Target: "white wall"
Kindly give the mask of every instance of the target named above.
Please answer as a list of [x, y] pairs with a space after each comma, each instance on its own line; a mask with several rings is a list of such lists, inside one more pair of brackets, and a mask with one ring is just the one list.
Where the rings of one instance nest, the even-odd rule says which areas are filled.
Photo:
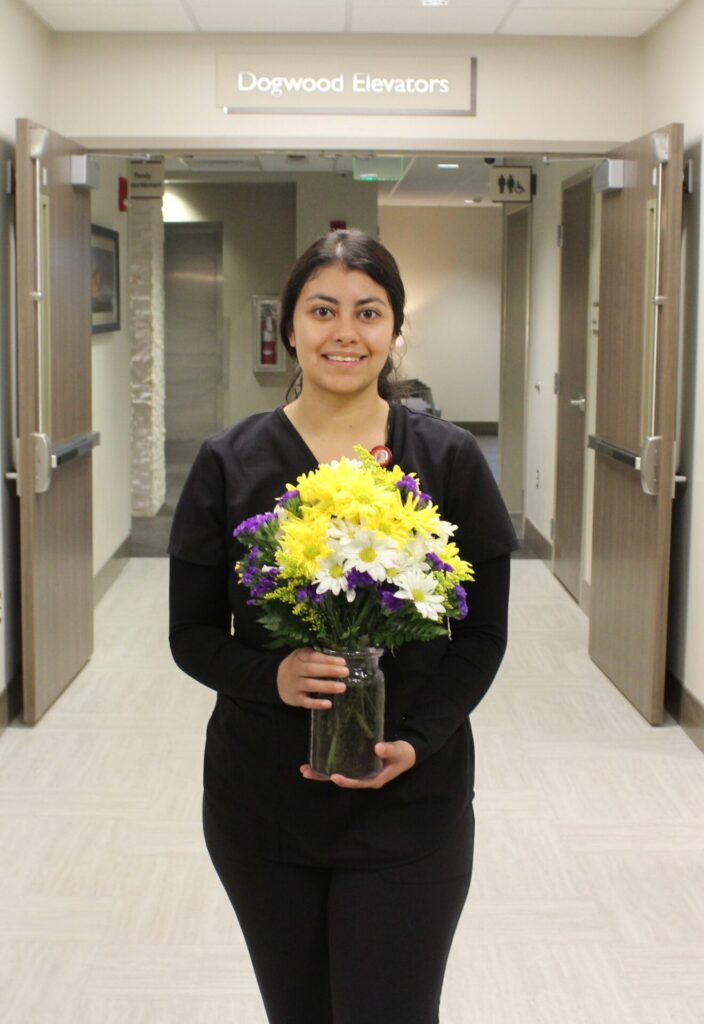
[[4, 484], [4, 474], [11, 469], [10, 376], [9, 358], [11, 301], [10, 250], [10, 229], [12, 218], [12, 200], [5, 194], [4, 175], [6, 160], [13, 158], [16, 117], [28, 117], [47, 124], [49, 117], [50, 32], [14, 0], [0, 0], [0, 168], [2, 172], [0, 190], [0, 371], [0, 470], [3, 480], [0, 502], [0, 527], [2, 534], [0, 549], [0, 590], [3, 608], [0, 625], [0, 697], [8, 682], [18, 673], [20, 664], [19, 621], [19, 578], [17, 501], [12, 484]]
[[649, 131], [672, 121], [684, 121], [686, 157], [693, 158], [695, 170], [695, 195], [685, 197], [684, 211], [685, 230], [683, 320], [683, 417], [681, 439], [681, 469], [688, 477], [688, 483], [674, 504], [670, 632], [668, 651], [669, 668], [700, 701], [704, 702], [704, 579], [701, 570], [704, 565], [704, 365], [704, 319], [700, 297], [704, 294], [704, 225], [701, 208], [702, 180], [702, 137], [704, 133], [704, 64], [702, 60], [702, 41], [704, 37], [704, 0], [688, 0], [645, 39], [643, 47], [644, 96], [647, 119], [642, 128]]
[[311, 173], [297, 174], [296, 225], [296, 251], [299, 255], [312, 243], [330, 230], [331, 220], [346, 220], [348, 228], [358, 228], [373, 237], [377, 236], [378, 220], [377, 199], [378, 187], [376, 182], [355, 181], [350, 177], [327, 173]]
[[409, 345], [402, 366], [402, 376], [419, 378], [432, 387], [434, 400], [447, 420], [494, 422], [498, 420], [501, 331], [501, 280], [502, 216], [500, 208], [434, 208], [386, 206], [379, 209], [381, 239], [397, 259], [407, 293], [407, 325], [403, 334]]
[[557, 244], [557, 229], [561, 219], [562, 182], [592, 165], [578, 161], [537, 166], [537, 191], [533, 201], [532, 227], [530, 320], [527, 377], [526, 473], [524, 511], [526, 516], [545, 538], [550, 538], [550, 521], [554, 513], [557, 399], [554, 390], [554, 375], [558, 370], [559, 356], [560, 249]]
[[[643, 118], [640, 43], [636, 39], [422, 36], [316, 36], [236, 34], [123, 34], [63, 33], [56, 36], [52, 62], [52, 116], [55, 129], [96, 146], [118, 142], [130, 147], [180, 144], [223, 148], [310, 147], [326, 149], [374, 148], [463, 149], [539, 147], [549, 144], [590, 150], [636, 136]], [[393, 53], [422, 56], [429, 53], [478, 57], [478, 117], [424, 117], [281, 115], [225, 115], [215, 102], [215, 55], [239, 50], [253, 52]]]
[[272, 184], [235, 183], [231, 184], [188, 184], [167, 186], [164, 202], [165, 222], [202, 221], [223, 222], [223, 313], [226, 323], [225, 343], [227, 347], [226, 363], [229, 367], [229, 385], [223, 426], [247, 415], [282, 404], [288, 383], [255, 376], [253, 371], [252, 310], [251, 299], [253, 295], [278, 295], [295, 257], [296, 228], [295, 183]]
[[50, 80], [52, 33], [15, 0], [0, 0], [0, 138], [15, 143], [15, 118], [28, 117], [49, 126], [50, 114]]
[[127, 214], [118, 212], [118, 176], [127, 174], [125, 161], [103, 157], [100, 161], [101, 187], [91, 194], [91, 218], [93, 223], [119, 231], [121, 299], [121, 329], [116, 332], [95, 334], [92, 343], [92, 428], [101, 434], [101, 444], [92, 453], [93, 477], [93, 570], [96, 575], [130, 535], [131, 525], [130, 496], [130, 342], [128, 329], [126, 296], [127, 288]]

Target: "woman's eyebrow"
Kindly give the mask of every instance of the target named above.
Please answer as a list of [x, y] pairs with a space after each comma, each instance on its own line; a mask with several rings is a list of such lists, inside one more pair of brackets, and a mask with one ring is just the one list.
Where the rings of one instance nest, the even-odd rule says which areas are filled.
[[[305, 301], [323, 301], [332, 304], [339, 305], [339, 299], [334, 297], [318, 293], [310, 296]], [[374, 302], [378, 302], [386, 306], [385, 300], [380, 296], [374, 295], [359, 299], [355, 302], [355, 306], [365, 305]]]

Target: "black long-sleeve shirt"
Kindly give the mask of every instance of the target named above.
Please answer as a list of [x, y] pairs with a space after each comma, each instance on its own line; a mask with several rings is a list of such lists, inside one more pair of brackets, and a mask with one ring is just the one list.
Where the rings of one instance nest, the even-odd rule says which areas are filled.
[[276, 672], [286, 652], [265, 650], [267, 638], [234, 574], [234, 562], [244, 553], [231, 531], [245, 517], [271, 509], [276, 498], [301, 474], [317, 467], [313, 456], [282, 410], [251, 417], [205, 442], [193, 466], [177, 509], [171, 536], [170, 641], [174, 659], [183, 670], [219, 694], [208, 729], [205, 763], [205, 793], [242, 850], [301, 863], [379, 864], [412, 859], [433, 848], [458, 819], [473, 796], [474, 752], [468, 717], [490, 687], [505, 650], [510, 561], [509, 552], [518, 543], [493, 478], [472, 436], [435, 418], [392, 405], [388, 441], [395, 463], [418, 473], [423, 489], [432, 495], [443, 517], [459, 526], [454, 538], [462, 556], [474, 564], [476, 581], [468, 585], [468, 618], [452, 622], [452, 637], [408, 644], [381, 659], [387, 683], [385, 738], [408, 740], [416, 750], [416, 766], [379, 790], [347, 790], [301, 778], [297, 767], [308, 760], [309, 711], [284, 704], [277, 691]]

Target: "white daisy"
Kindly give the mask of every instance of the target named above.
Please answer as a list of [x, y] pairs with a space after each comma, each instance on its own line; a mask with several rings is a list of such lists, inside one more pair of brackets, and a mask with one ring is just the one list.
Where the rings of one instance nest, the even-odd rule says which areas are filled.
[[399, 553], [395, 543], [389, 537], [376, 534], [375, 531], [360, 530], [345, 542], [343, 548], [345, 556], [344, 568], [346, 572], [355, 569], [368, 573], [375, 581], [381, 582], [387, 579], [387, 570], [396, 568]]
[[436, 583], [433, 577], [419, 568], [415, 566], [393, 580], [397, 590], [395, 596], [401, 599], [412, 601], [422, 617], [435, 621], [440, 621], [444, 613], [444, 597], [436, 592]]
[[344, 574], [344, 566], [335, 555], [318, 561], [318, 572], [314, 582], [318, 584], [315, 591], [319, 594], [330, 592], [336, 595], [348, 590], [348, 582]]

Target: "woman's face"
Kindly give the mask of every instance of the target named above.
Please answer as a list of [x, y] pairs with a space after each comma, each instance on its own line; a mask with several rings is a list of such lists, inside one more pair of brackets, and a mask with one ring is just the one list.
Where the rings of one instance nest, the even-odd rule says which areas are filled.
[[347, 269], [339, 265], [331, 265], [322, 269], [308, 279], [301, 291], [294, 310], [290, 343], [296, 350], [306, 392], [319, 391], [347, 396], [376, 391], [378, 377], [395, 343], [393, 310], [386, 290], [363, 272]]

